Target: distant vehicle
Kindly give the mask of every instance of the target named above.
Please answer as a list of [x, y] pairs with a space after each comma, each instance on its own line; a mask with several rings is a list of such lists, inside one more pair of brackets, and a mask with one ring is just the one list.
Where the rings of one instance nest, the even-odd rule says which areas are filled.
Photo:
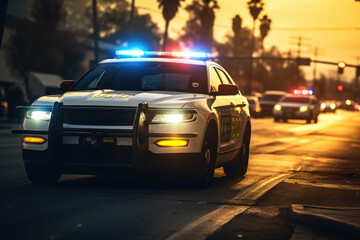
[[302, 119], [306, 120], [306, 123], [311, 123], [312, 119], [316, 124], [318, 121], [318, 116], [320, 112], [320, 105], [316, 97], [312, 95], [292, 94], [288, 94], [283, 97], [280, 100], [274, 107], [273, 112], [275, 122], [279, 122], [281, 118], [285, 123], [289, 119]]
[[262, 110], [260, 105], [260, 101], [258, 97], [256, 96], [245, 96], [248, 101], [249, 104], [250, 114], [253, 117], [258, 118], [262, 116]]
[[273, 115], [273, 111], [274, 105], [287, 93], [283, 91], [265, 91], [262, 98], [261, 97], [260, 103], [262, 110], [262, 116], [271, 116]]
[[327, 101], [322, 101], [320, 105], [320, 108], [322, 112], [331, 112], [335, 113], [336, 111], [336, 102], [334, 101], [329, 100]]
[[346, 101], [341, 101], [340, 104], [339, 108], [347, 110], [352, 111], [358, 110], [355, 102], [351, 100], [347, 99]]

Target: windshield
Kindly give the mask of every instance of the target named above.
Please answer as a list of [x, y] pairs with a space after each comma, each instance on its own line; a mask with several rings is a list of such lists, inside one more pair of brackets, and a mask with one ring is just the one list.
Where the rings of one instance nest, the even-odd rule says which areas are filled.
[[262, 99], [262, 100], [267, 101], [277, 101], [284, 95], [274, 94], [267, 94], [263, 96]]
[[206, 81], [204, 76], [205, 70], [205, 66], [163, 62], [120, 62], [116, 63], [110, 63], [100, 64], [90, 70], [87, 74], [82, 77], [72, 89], [72, 91], [82, 90], [97, 89], [127, 90], [142, 91], [160, 90], [169, 91], [177, 91], [199, 93], [207, 93]]
[[282, 102], [295, 103], [309, 103], [309, 98], [307, 97], [287, 97], [283, 99], [282, 98]]

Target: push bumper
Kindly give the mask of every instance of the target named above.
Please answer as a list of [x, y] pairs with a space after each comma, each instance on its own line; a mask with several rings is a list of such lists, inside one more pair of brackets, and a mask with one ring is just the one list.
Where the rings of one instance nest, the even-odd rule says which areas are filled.
[[[47, 149], [43, 151], [38, 151], [23, 149], [23, 159], [26, 164], [47, 164], [51, 165], [63, 173], [86, 174], [121, 174], [128, 173], [130, 168], [137, 172], [171, 173], [182, 172], [191, 172], [198, 168], [200, 153], [155, 154], [149, 151], [149, 139], [156, 137], [164, 137], [194, 138], [199, 135], [196, 133], [178, 134], [158, 133], [149, 133], [149, 124], [147, 120], [152, 118], [159, 110], [153, 109], [149, 109], [147, 103], [140, 103], [137, 108], [132, 130], [120, 129], [116, 130], [112, 129], [101, 129], [63, 128], [63, 112], [64, 106], [60, 103], [56, 102], [53, 107], [48, 131], [13, 130], [13, 133], [21, 134], [42, 135], [47, 135]], [[71, 136], [101, 138], [105, 137], [133, 139], [130, 147], [112, 146], [111, 153], [102, 147], [96, 148], [86, 146], [72, 145], [78, 149], [73, 149], [63, 142], [64, 137], [73, 137]], [[190, 112], [192, 112], [196, 110], [184, 110]]]

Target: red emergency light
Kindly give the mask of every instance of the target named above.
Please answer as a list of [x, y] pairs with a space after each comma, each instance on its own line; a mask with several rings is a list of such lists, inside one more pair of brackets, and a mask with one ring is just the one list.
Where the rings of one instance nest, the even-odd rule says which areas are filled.
[[309, 89], [294, 89], [290, 92], [292, 92], [292, 94], [299, 95], [311, 95], [313, 94], [313, 90]]

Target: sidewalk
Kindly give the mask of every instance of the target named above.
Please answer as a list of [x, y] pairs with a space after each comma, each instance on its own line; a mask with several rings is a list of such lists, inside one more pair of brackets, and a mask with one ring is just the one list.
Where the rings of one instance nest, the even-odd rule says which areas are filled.
[[[342, 207], [334, 207], [322, 206], [308, 205], [292, 204], [290, 207], [290, 218], [296, 222], [308, 226], [310, 226], [316, 229], [322, 229], [333, 232], [337, 233], [345, 237], [345, 239], [360, 239], [360, 208]], [[303, 225], [298, 228], [297, 224], [294, 233], [291, 240], [305, 239], [309, 237], [309, 231]], [[317, 235], [312, 233], [312, 239], [315, 235], [318, 237], [315, 239], [329, 239]]]

